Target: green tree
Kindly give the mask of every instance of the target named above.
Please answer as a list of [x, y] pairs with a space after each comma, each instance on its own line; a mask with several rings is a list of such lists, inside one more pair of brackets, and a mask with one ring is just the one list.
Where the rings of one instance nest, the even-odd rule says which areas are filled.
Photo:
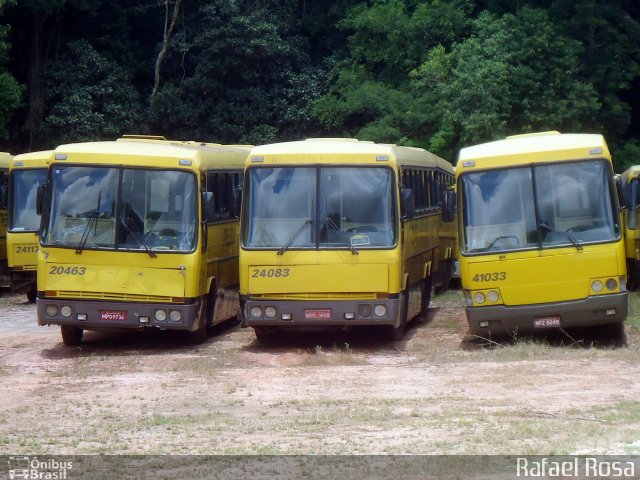
[[47, 102], [51, 107], [42, 125], [42, 136], [45, 143], [53, 145], [61, 143], [105, 139], [112, 139], [124, 133], [136, 131], [141, 121], [141, 104], [138, 92], [132, 87], [127, 72], [111, 60], [107, 59], [95, 50], [88, 42], [80, 40], [71, 43], [68, 47], [68, 51], [57, 60], [50, 63], [47, 77], [48, 89]]
[[427, 125], [435, 127], [430, 147], [435, 149], [444, 148], [450, 156], [464, 145], [495, 139], [508, 134], [555, 129], [566, 131], [598, 130], [602, 127], [597, 122], [600, 106], [596, 92], [591, 84], [585, 81], [580, 61], [582, 52], [580, 43], [556, 31], [546, 11], [524, 7], [515, 15], [509, 13], [499, 16], [484, 12], [474, 23], [473, 34], [463, 42], [455, 44], [449, 54], [438, 48], [431, 51], [429, 60], [413, 72], [416, 99], [424, 113]]

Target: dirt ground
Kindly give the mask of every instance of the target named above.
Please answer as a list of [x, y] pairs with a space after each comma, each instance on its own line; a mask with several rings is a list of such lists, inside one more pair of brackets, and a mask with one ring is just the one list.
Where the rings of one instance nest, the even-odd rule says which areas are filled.
[[368, 331], [297, 335], [266, 345], [257, 341], [252, 329], [242, 329], [231, 323], [216, 328], [207, 342], [194, 347], [185, 336], [161, 332], [114, 334], [87, 332], [80, 347], [63, 346], [58, 328], [36, 326], [35, 307], [20, 296], [5, 296], [0, 303], [0, 390], [5, 392], [0, 417], [0, 444], [6, 455], [53, 454], [360, 454], [640, 454], [640, 343], [638, 335], [628, 330], [626, 347], [599, 346], [598, 338], [517, 339], [483, 347], [469, 342], [460, 292], [451, 292], [433, 299], [428, 318], [415, 320], [402, 341], [389, 342]]

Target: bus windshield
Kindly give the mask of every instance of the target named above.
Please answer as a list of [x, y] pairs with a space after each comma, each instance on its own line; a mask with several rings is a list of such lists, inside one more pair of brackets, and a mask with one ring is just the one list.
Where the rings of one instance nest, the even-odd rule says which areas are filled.
[[277, 248], [283, 251], [289, 248], [310, 248], [351, 249], [355, 254], [355, 249], [371, 247], [393, 247], [396, 243], [397, 233], [392, 169], [384, 167], [344, 167], [323, 166], [319, 167], [297, 167], [253, 168], [248, 171], [247, 219], [244, 223], [243, 245], [249, 248]]
[[40, 217], [36, 212], [36, 206], [37, 190], [39, 186], [45, 183], [47, 174], [47, 168], [38, 168], [36, 169], [13, 170], [11, 174], [12, 189], [11, 210], [9, 217], [9, 230], [14, 231], [36, 232], [40, 226]]
[[571, 245], [579, 249], [585, 243], [614, 241], [620, 235], [609, 165], [604, 161], [583, 161], [579, 162], [547, 164], [470, 173], [460, 177], [464, 210], [463, 247], [467, 253], [492, 252], [553, 247]]
[[43, 232], [43, 242], [50, 245], [76, 248], [79, 253], [86, 248], [140, 250], [147, 251], [152, 257], [154, 251], [191, 251], [195, 248], [197, 228], [197, 189], [195, 176], [189, 172], [103, 167], [70, 166], [54, 166], [52, 173], [51, 188], [51, 213], [49, 221]]

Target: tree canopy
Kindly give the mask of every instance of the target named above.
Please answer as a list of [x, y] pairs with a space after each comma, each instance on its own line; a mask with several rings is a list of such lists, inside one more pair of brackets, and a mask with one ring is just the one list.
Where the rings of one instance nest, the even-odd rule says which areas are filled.
[[0, 0], [0, 142], [12, 153], [56, 147], [60, 143], [114, 138], [127, 133], [149, 133], [173, 138], [232, 143], [261, 143], [317, 136], [343, 136], [423, 147], [452, 160], [460, 147], [513, 134], [542, 130], [604, 133], [611, 147], [617, 171], [636, 163], [640, 147], [640, 5], [634, 0], [335, 0], [315, 3], [302, 0], [157, 0], [143, 3], [120, 0]]

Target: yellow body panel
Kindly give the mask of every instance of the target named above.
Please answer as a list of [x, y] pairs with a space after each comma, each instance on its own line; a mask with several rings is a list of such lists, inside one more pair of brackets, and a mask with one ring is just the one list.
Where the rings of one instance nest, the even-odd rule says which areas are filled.
[[37, 254], [39, 246], [39, 239], [36, 232], [24, 232], [20, 233], [14, 232], [7, 232], [7, 239], [8, 265], [10, 269], [16, 269], [28, 271], [35, 271], [37, 263]]

